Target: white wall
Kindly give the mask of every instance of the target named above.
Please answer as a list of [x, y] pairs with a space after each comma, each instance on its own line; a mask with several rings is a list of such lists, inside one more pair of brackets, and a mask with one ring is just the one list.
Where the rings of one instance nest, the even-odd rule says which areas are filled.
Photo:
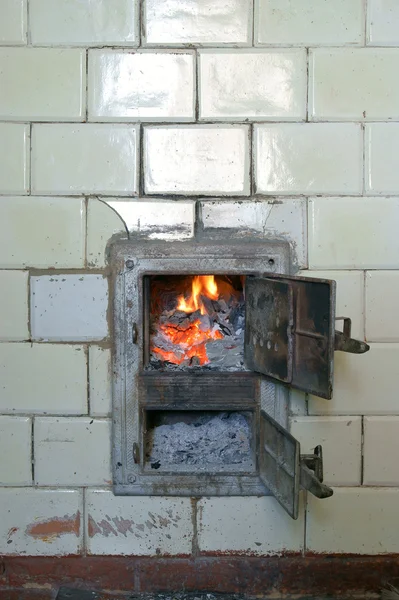
[[[399, 356], [399, 82], [399, 5], [397, 0], [253, 0], [162, 0], [95, 0], [0, 0], [0, 415], [0, 554], [190, 554], [194, 544], [202, 550], [264, 554], [285, 551], [341, 552], [370, 554], [399, 551], [398, 499], [399, 491], [399, 404], [396, 379]], [[298, 267], [312, 274], [338, 280], [338, 312], [353, 318], [353, 335], [369, 342], [372, 350], [366, 356], [336, 355], [335, 395], [331, 402], [292, 393], [291, 426], [305, 453], [322, 442], [325, 460], [325, 480], [336, 489], [331, 500], [302, 502], [299, 521], [291, 522], [273, 498], [216, 498], [199, 500], [195, 532], [190, 499], [114, 497], [110, 490], [110, 346], [107, 317], [108, 293], [105, 248], [111, 235], [129, 230], [164, 239], [187, 239], [193, 235], [195, 215], [200, 215], [204, 228], [246, 228], [290, 239]]]

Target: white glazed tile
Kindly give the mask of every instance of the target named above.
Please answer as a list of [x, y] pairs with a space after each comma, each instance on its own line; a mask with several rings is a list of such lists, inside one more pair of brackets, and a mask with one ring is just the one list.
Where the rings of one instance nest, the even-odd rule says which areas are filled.
[[29, 339], [28, 322], [28, 271], [22, 271], [0, 270], [0, 341], [22, 341]]
[[137, 126], [117, 124], [91, 124], [39, 124], [33, 126], [32, 141], [32, 189], [34, 194], [63, 194], [74, 195], [83, 193], [125, 195], [134, 195], [137, 191], [137, 173], [138, 133]]
[[29, 0], [29, 11], [32, 45], [99, 46], [109, 45], [134, 46], [139, 44], [138, 27], [139, 9], [137, 0], [97, 0], [93, 2], [89, 0]]
[[366, 193], [388, 195], [395, 194], [399, 194], [399, 123], [377, 123], [366, 125], [365, 134], [365, 185]]
[[89, 391], [90, 415], [95, 416], [110, 416], [112, 409], [112, 374], [111, 353], [110, 349], [92, 345], [89, 348]]
[[324, 417], [300, 416], [291, 418], [291, 434], [301, 443], [301, 454], [313, 454], [315, 446], [321, 444], [323, 451], [323, 467], [324, 483], [333, 486], [353, 486], [361, 484], [361, 455], [362, 421], [361, 417], [352, 416], [344, 417]]
[[252, 0], [223, 0], [216, 2], [212, 0], [170, 0], [166, 2], [159, 2], [159, 0], [144, 0], [144, 24], [145, 40], [148, 45], [230, 45], [249, 45], [251, 41], [252, 17]]
[[22, 45], [27, 43], [27, 0], [0, 0], [0, 12], [1, 16], [0, 23], [0, 45], [4, 44], [9, 45]]
[[305, 416], [308, 414], [307, 401], [307, 394], [301, 391], [294, 388], [289, 389], [289, 416]]
[[160, 199], [132, 199], [112, 198], [108, 197], [100, 201], [90, 198], [88, 207], [87, 244], [87, 254], [90, 267], [100, 267], [105, 266], [108, 252], [107, 243], [115, 235], [126, 237], [126, 230], [143, 238], [169, 240], [184, 240], [194, 237], [195, 203], [192, 201], [171, 201]]
[[[336, 289], [336, 317], [347, 317], [351, 318], [351, 336], [355, 338], [364, 338], [364, 273], [361, 271], [322, 271], [306, 270], [298, 274], [305, 277], [313, 277], [333, 280], [337, 282]], [[336, 322], [336, 330], [342, 330], [342, 322]]]
[[29, 125], [16, 123], [0, 123], [0, 194], [27, 194], [29, 189], [29, 183], [30, 161], [29, 157], [30, 147], [30, 140]]
[[56, 490], [21, 488], [0, 488], [0, 500], [3, 516], [0, 523], [0, 553], [7, 555], [48, 556], [55, 556], [81, 554], [83, 541], [83, 513], [82, 492], [77, 490]]
[[181, 240], [192, 238], [194, 234], [195, 206], [194, 201], [186, 200], [170, 201], [156, 198], [148, 199], [132, 199], [125, 201], [115, 199], [107, 198], [106, 201], [109, 206], [119, 214], [124, 221], [129, 232], [137, 234], [148, 239]]
[[80, 268], [84, 266], [85, 241], [85, 211], [84, 200], [76, 198], [19, 196], [15, 197], [0, 197], [0, 266], [8, 268], [19, 268], [28, 266], [39, 268]]
[[31, 277], [31, 320], [32, 338], [36, 340], [65, 341], [72, 341], [100, 340], [108, 336], [107, 314], [108, 302], [108, 281], [103, 275], [91, 274], [64, 274], [60, 275]]
[[300, 507], [298, 520], [293, 520], [271, 495], [262, 497], [227, 497], [201, 498], [198, 505], [198, 541], [200, 552], [237, 552], [261, 555], [276, 554], [286, 552], [300, 552], [303, 546], [304, 532], [304, 512], [302, 502]]
[[90, 418], [66, 417], [36, 417], [34, 426], [35, 484], [41, 486], [49, 485], [54, 486], [66, 485], [77, 486], [111, 485], [111, 422], [103, 419], [99, 420]]
[[376, 49], [370, 48], [348, 49], [330, 49], [313, 49], [310, 54], [309, 73], [309, 115], [312, 120], [336, 120], [340, 121], [351, 120], [378, 120], [399, 119], [399, 83], [396, 78], [399, 62], [399, 49]]
[[244, 201], [215, 200], [201, 201], [201, 219], [205, 229], [220, 229], [225, 230], [230, 228], [249, 232], [252, 231], [262, 233], [265, 237], [274, 236], [287, 239], [290, 243], [297, 263], [302, 267], [307, 264], [306, 215], [306, 199], [287, 199], [282, 202], [276, 203], [269, 201], [252, 200]]
[[32, 481], [31, 447], [32, 423], [30, 418], [26, 417], [18, 417], [0, 416], [0, 485], [31, 485]]
[[86, 359], [83, 347], [60, 344], [0, 343], [0, 412], [10, 414], [26, 413], [39, 414], [82, 414], [87, 412], [87, 370]]
[[362, 166], [363, 158], [361, 129], [359, 125], [351, 123], [334, 124], [330, 123], [274, 123], [265, 125], [255, 125], [254, 137], [256, 189], [258, 193], [279, 194], [302, 194], [315, 193], [340, 194], [348, 193], [359, 194], [362, 189]]
[[89, 120], [93, 121], [174, 120], [185, 121], [194, 120], [195, 113], [194, 100], [194, 55], [180, 52], [121, 52], [98, 50], [89, 51], [89, 71], [88, 100]]
[[364, 485], [377, 486], [386, 486], [399, 487], [399, 464], [398, 460], [399, 448], [399, 417], [392, 416], [384, 417], [364, 417]]
[[398, 318], [399, 294], [399, 271], [368, 271], [366, 274], [366, 339], [373, 342], [399, 342], [399, 322]]
[[359, 355], [338, 352], [334, 353], [334, 381], [333, 398], [329, 401], [309, 395], [308, 407], [310, 415], [399, 415], [399, 405], [397, 397], [397, 367], [399, 359], [399, 344], [389, 344], [371, 343], [369, 352]]
[[0, 119], [4, 120], [73, 121], [82, 121], [85, 117], [85, 81], [86, 59], [84, 51], [77, 49], [55, 49], [23, 47], [19, 48], [0, 48], [0, 89], [7, 90], [7, 94], [0, 94]]
[[199, 53], [200, 93], [200, 118], [212, 120], [235, 120], [240, 119], [271, 120], [304, 120], [306, 115], [306, 99], [307, 77], [306, 55], [304, 50], [286, 50], [276, 51], [247, 49], [249, 50], [204, 50]]
[[144, 149], [145, 191], [149, 194], [168, 193], [173, 194], [210, 195], [220, 194], [227, 195], [249, 195], [249, 130], [247, 126], [237, 125], [194, 125], [196, 126], [146, 127], [144, 134]]
[[399, 198], [356, 198], [342, 197], [340, 198], [310, 198], [308, 204], [309, 268], [314, 269], [390, 269], [399, 268], [399, 237], [397, 233], [397, 224], [399, 220]]
[[300, 45], [298, 46], [361, 44], [363, 40], [364, 21], [362, 0], [334, 0], [334, 2], [321, 2], [317, 0], [289, 0], [285, 2], [278, 0], [255, 0], [255, 43], [262, 45]]
[[307, 526], [306, 544], [308, 551], [318, 553], [369, 554], [397, 553], [399, 549], [399, 528], [397, 524], [397, 510], [399, 499], [399, 489], [336, 488], [332, 497], [320, 500], [309, 493], [308, 497]]
[[399, 46], [399, 3], [395, 0], [368, 0], [367, 11], [367, 41], [368, 45], [379, 46]]
[[86, 497], [86, 509], [88, 517], [87, 546], [89, 554], [112, 555], [143, 555], [147, 556], [172, 555], [191, 555], [193, 530], [191, 502], [189, 498], [153, 497], [140, 497], [116, 496], [109, 490], [88, 490]]
[[126, 226], [119, 213], [110, 206], [106, 202], [95, 199], [88, 199], [87, 224], [87, 259], [89, 267], [100, 268], [106, 266], [107, 254], [108, 249], [107, 245], [110, 240], [115, 234], [122, 238], [127, 238], [127, 233]]

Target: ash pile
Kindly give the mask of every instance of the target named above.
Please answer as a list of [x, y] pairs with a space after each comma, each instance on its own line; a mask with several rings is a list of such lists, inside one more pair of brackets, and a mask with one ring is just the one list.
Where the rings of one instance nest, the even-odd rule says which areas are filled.
[[146, 457], [152, 468], [156, 469], [173, 465], [197, 465], [198, 470], [206, 470], [211, 466], [238, 465], [252, 467], [251, 452], [251, 430], [249, 420], [243, 413], [224, 413], [203, 414], [192, 417], [190, 422], [180, 421], [155, 426], [149, 433], [146, 449]]
[[151, 315], [150, 368], [160, 370], [182, 370], [199, 367], [208, 369], [227, 370], [244, 369], [244, 339], [245, 317], [245, 302], [242, 289], [237, 291], [228, 280], [228, 283], [221, 278], [218, 282], [221, 292], [217, 300], [201, 295], [201, 308], [190, 313], [179, 310], [176, 306], [176, 293], [161, 293], [157, 305], [158, 311]]

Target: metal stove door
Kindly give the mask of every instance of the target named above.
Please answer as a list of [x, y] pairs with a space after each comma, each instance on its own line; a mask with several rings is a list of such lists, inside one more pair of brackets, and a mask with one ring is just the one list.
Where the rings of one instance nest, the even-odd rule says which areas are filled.
[[260, 441], [259, 464], [260, 475], [264, 484], [293, 519], [298, 519], [300, 480], [300, 444], [292, 435], [275, 421], [265, 412], [261, 410], [260, 421]]
[[294, 519], [298, 519], [299, 503], [299, 489], [304, 489], [321, 499], [330, 497], [334, 491], [323, 483], [323, 462], [321, 446], [317, 446], [312, 455], [301, 455], [299, 442], [285, 429], [266, 413], [261, 410], [260, 421], [260, 442], [259, 465], [260, 475], [263, 482], [290, 516]]
[[290, 277], [272, 274], [264, 277], [247, 276], [246, 281], [246, 315], [244, 355], [247, 368], [311, 394], [330, 399], [332, 395], [333, 361], [335, 341], [335, 281], [301, 277]]

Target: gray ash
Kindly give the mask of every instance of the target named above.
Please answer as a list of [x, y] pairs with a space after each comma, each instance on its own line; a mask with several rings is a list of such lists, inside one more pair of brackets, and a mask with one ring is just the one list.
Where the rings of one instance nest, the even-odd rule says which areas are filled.
[[172, 465], [196, 465], [198, 470], [206, 470], [213, 466], [220, 467], [228, 465], [238, 465], [251, 467], [252, 463], [251, 452], [251, 430], [249, 418], [245, 413], [231, 412], [219, 412], [221, 413], [177, 414], [165, 413], [166, 417], [162, 419], [150, 429], [147, 440], [146, 453], [146, 459], [153, 469], [166, 468]]

